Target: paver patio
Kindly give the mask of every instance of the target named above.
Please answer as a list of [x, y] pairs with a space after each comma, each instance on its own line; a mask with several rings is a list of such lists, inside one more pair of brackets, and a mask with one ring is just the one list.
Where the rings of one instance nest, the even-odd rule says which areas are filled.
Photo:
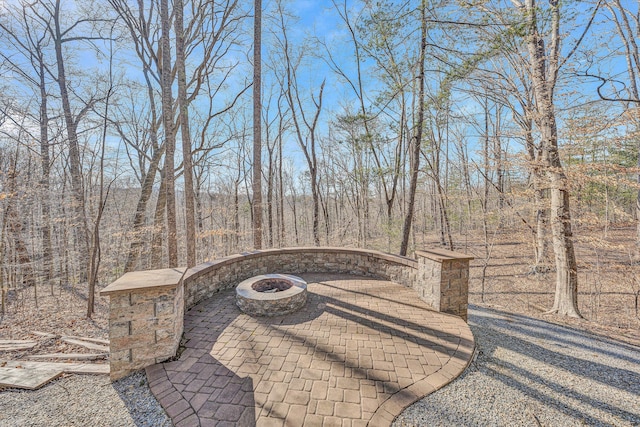
[[414, 290], [388, 281], [347, 275], [302, 274], [308, 285], [309, 296], [305, 307], [296, 313], [270, 318], [254, 318], [242, 313], [236, 306], [234, 290], [226, 291], [197, 305], [185, 314], [185, 349], [178, 360], [147, 367], [147, 374], [152, 391], [177, 426], [375, 426], [387, 426], [408, 405], [448, 383], [463, 371], [473, 354], [474, 342], [470, 329], [462, 319], [430, 310], [417, 296]]

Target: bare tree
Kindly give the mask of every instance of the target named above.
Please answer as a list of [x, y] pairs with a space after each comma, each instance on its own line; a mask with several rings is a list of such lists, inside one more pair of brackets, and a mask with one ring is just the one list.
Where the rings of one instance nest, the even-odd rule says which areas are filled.
[[[535, 222], [534, 238], [534, 263], [531, 269], [535, 273], [548, 271], [548, 219], [549, 211], [545, 185], [544, 173], [541, 162], [542, 154], [542, 146], [536, 139], [534, 133], [534, 102], [531, 78], [526, 66], [528, 53], [527, 48], [522, 46], [520, 37], [513, 34], [503, 34], [499, 28], [485, 27], [480, 29], [487, 40], [494, 45], [498, 39], [500, 44], [493, 47], [500, 54], [491, 58], [489, 69], [479, 69], [474, 75], [474, 86], [481, 87], [485, 97], [492, 100], [495, 104], [506, 108], [520, 131], [518, 138], [523, 141], [526, 157], [526, 166], [530, 173], [530, 186], [532, 190]], [[509, 26], [509, 18], [495, 13], [496, 20], [503, 26]]]
[[[389, 80], [393, 82], [390, 89], [392, 98], [404, 98], [403, 81], [404, 77], [399, 76], [394, 50], [389, 42], [381, 43], [373, 42], [378, 36], [376, 28], [372, 28], [373, 19], [362, 24], [362, 28], [367, 30], [365, 34], [381, 52], [376, 51], [371, 47], [366, 46], [359, 38], [358, 27], [352, 20], [347, 0], [340, 3], [333, 0], [333, 5], [344, 24], [347, 30], [353, 52], [353, 57], [356, 67], [355, 76], [351, 77], [339, 60], [335, 58], [330, 47], [325, 46], [326, 54], [326, 59], [333, 70], [345, 81], [356, 97], [359, 108], [359, 118], [364, 128], [364, 138], [370, 149], [376, 168], [375, 176], [378, 176], [386, 207], [387, 222], [386, 226], [389, 234], [389, 250], [393, 217], [393, 208], [397, 198], [400, 173], [401, 153], [404, 142], [404, 100], [400, 101], [401, 108], [395, 149], [386, 156], [384, 151], [375, 144], [378, 135], [374, 134], [371, 123], [377, 121], [379, 116], [392, 113], [384, 111], [374, 111], [376, 103], [367, 106], [368, 97], [365, 87], [365, 82], [375, 83], [375, 79], [364, 79], [365, 75], [370, 75], [363, 70], [363, 61], [365, 56], [371, 56], [384, 74], [383, 80]], [[388, 104], [383, 102], [381, 110], [388, 108]]]
[[[282, 148], [284, 128], [286, 119], [284, 110], [282, 104], [286, 102], [284, 94], [276, 85], [272, 85], [269, 89], [269, 96], [263, 110], [265, 129], [264, 140], [267, 152], [268, 160], [268, 166], [266, 174], [267, 191], [266, 192], [267, 199], [266, 204], [268, 233], [267, 234], [269, 247], [273, 247], [277, 236], [281, 245], [283, 239], [276, 235], [278, 230], [282, 230], [282, 225], [281, 207], [282, 199], [280, 190], [282, 185], [280, 181], [282, 165]], [[274, 105], [272, 102], [274, 95], [274, 91], [278, 92], [275, 104], [276, 111], [273, 117], [271, 115]]]
[[[109, 37], [108, 78], [106, 94], [104, 101], [104, 109], [102, 115], [102, 132], [100, 144], [99, 154], [98, 169], [98, 198], [96, 204], [96, 212], [91, 233], [91, 243], [89, 265], [89, 281], [87, 301], [87, 318], [91, 318], [95, 310], [95, 293], [99, 280], [100, 267], [102, 255], [101, 240], [101, 232], [100, 228], [105, 210], [111, 186], [113, 179], [105, 189], [105, 163], [107, 142], [109, 109], [112, 95], [114, 91], [113, 70], [114, 56], [113, 41], [113, 37]], [[111, 35], [113, 35], [113, 26], [111, 30]]]
[[196, 243], [195, 220], [195, 201], [191, 136], [189, 118], [189, 107], [187, 97], [187, 85], [186, 78], [184, 24], [183, 11], [184, 7], [183, 0], [175, 0], [174, 5], [174, 22], [176, 37], [175, 43], [176, 47], [176, 62], [178, 86], [178, 96], [179, 118], [182, 142], [183, 171], [184, 183], [185, 210], [186, 222], [186, 255], [187, 267], [193, 267], [196, 263]]
[[41, 13], [34, 5], [32, 10], [46, 25], [54, 45], [57, 69], [55, 77], [59, 88], [67, 134], [69, 151], [69, 164], [71, 176], [74, 215], [73, 224], [79, 239], [80, 277], [81, 282], [87, 280], [89, 275], [89, 253], [90, 239], [86, 214], [86, 205], [84, 193], [81, 157], [78, 135], [78, 126], [80, 121], [91, 109], [97, 100], [95, 96], [84, 102], [78, 113], [74, 114], [69, 93], [69, 85], [63, 48], [66, 44], [86, 40], [99, 39], [103, 37], [87, 34], [73, 34], [81, 24], [101, 22], [103, 20], [98, 18], [81, 18], [63, 28], [63, 14], [67, 16], [62, 9], [61, 0], [55, 0], [39, 3], [46, 13]]
[[33, 287], [35, 292], [35, 304], [38, 305], [35, 276], [31, 258], [28, 251], [25, 238], [24, 221], [20, 216], [17, 205], [24, 191], [18, 189], [18, 168], [19, 148], [17, 148], [14, 153], [7, 176], [7, 183], [6, 194], [8, 194], [8, 200], [6, 204], [4, 214], [5, 218], [4, 225], [7, 229], [8, 238], [12, 241], [17, 265], [20, 266], [22, 279], [21, 282], [24, 286]]
[[[204, 162], [211, 151], [221, 146], [224, 142], [212, 141], [211, 128], [221, 116], [233, 107], [247, 86], [242, 89], [218, 110], [220, 96], [238, 61], [227, 62], [223, 61], [230, 51], [230, 47], [239, 42], [240, 33], [237, 29], [245, 16], [238, 10], [238, 0], [205, 1], [195, 0], [178, 2], [168, 11], [169, 19], [173, 18], [166, 30], [170, 33], [174, 27], [176, 54], [175, 61], [168, 59], [169, 70], [163, 74], [163, 56], [167, 51], [163, 48], [161, 3], [157, 0], [147, 3], [139, 1], [134, 5], [123, 0], [109, 0], [112, 7], [119, 15], [126, 27], [142, 69], [148, 100], [148, 137], [150, 144], [146, 149], [152, 152], [148, 153], [132, 141], [129, 145], [143, 158], [148, 159], [147, 172], [140, 175], [145, 179], [141, 183], [142, 189], [134, 219], [131, 243], [127, 265], [127, 272], [136, 267], [143, 245], [146, 206], [151, 196], [157, 170], [166, 151], [165, 140], [176, 139], [179, 130], [182, 142], [182, 163], [177, 165], [174, 160], [174, 178], [180, 174], [184, 176], [187, 261], [190, 265], [195, 263], [197, 241], [195, 229], [196, 205], [199, 196], [194, 191], [198, 185], [194, 170], [198, 161]], [[164, 104], [156, 102], [157, 91], [164, 95], [162, 87], [165, 74], [172, 82], [177, 79], [178, 93], [176, 99], [171, 96], [165, 101], [173, 104], [165, 110], [167, 114], [171, 111], [171, 126], [168, 131]], [[153, 241], [154, 245], [161, 244], [165, 227], [162, 216], [156, 216]], [[153, 259], [160, 261], [159, 247], [152, 247]], [[168, 199], [163, 195], [156, 200], [163, 206]], [[159, 130], [162, 126], [164, 134], [164, 141], [159, 136]], [[197, 98], [199, 107], [195, 108], [191, 105]], [[178, 110], [178, 123], [173, 119]], [[164, 190], [168, 186], [163, 182], [161, 186]], [[166, 179], [166, 171], [162, 176]]]
[[577, 265], [573, 246], [568, 182], [559, 156], [557, 127], [554, 100], [554, 95], [560, 64], [560, 6], [558, 0], [549, 0], [547, 12], [550, 17], [550, 26], [547, 40], [545, 37], [539, 15], [541, 11], [535, 0], [525, 0], [525, 2], [513, 1], [524, 16], [526, 27], [526, 41], [529, 54], [531, 77], [535, 102], [535, 121], [540, 134], [543, 158], [544, 172], [549, 184], [551, 197], [551, 215], [550, 220], [556, 268], [556, 288], [554, 302], [551, 312], [572, 317], [581, 317], [577, 304], [578, 288]]
[[174, 126], [173, 101], [172, 91], [173, 75], [170, 41], [170, 30], [171, 26], [168, 0], [160, 0], [161, 38], [161, 73], [162, 113], [165, 132], [165, 151], [164, 174], [166, 199], [165, 200], [166, 212], [167, 234], [168, 267], [178, 267], [177, 229], [175, 184], [175, 150], [176, 146]]
[[[160, 141], [158, 134], [162, 121], [162, 112], [157, 108], [155, 85], [159, 80], [160, 60], [156, 53], [156, 45], [158, 41], [154, 38], [154, 30], [153, 13], [145, 14], [142, 2], [138, 2], [138, 10], [132, 9], [127, 2], [120, 0], [109, 0], [110, 4], [124, 24], [134, 45], [134, 49], [139, 60], [143, 75], [145, 92], [148, 100], [148, 108], [144, 109], [137, 96], [132, 100], [130, 111], [124, 111], [120, 108], [121, 113], [111, 119], [111, 123], [125, 143], [125, 148], [134, 150], [139, 160], [141, 189], [134, 215], [130, 236], [130, 244], [124, 272], [129, 272], [135, 270], [144, 246], [144, 237], [143, 228], [145, 224], [147, 205], [152, 195], [154, 182], [164, 153], [164, 141]], [[145, 123], [144, 129], [138, 130]], [[149, 111], [145, 114], [141, 114], [142, 111]], [[143, 138], [135, 138], [138, 134]], [[150, 11], [154, 9], [152, 4]], [[131, 126], [125, 125], [131, 122]], [[159, 267], [159, 263], [153, 265]]]
[[[441, 175], [442, 165], [445, 162], [445, 169], [449, 160], [442, 146], [448, 147], [448, 131], [450, 110], [450, 106], [448, 100], [442, 98], [432, 103], [432, 108], [429, 110], [430, 116], [427, 121], [431, 126], [425, 126], [425, 131], [431, 144], [430, 149], [426, 150], [421, 150], [421, 154], [424, 158], [427, 166], [427, 174], [430, 175], [437, 197], [433, 198], [436, 206], [434, 216], [439, 224], [440, 244], [447, 247], [452, 251], [454, 248], [451, 232], [447, 202], [446, 173], [444, 183]], [[443, 160], [443, 150], [445, 155]]]
[[253, 156], [252, 173], [253, 183], [253, 223], [254, 245], [257, 250], [262, 248], [262, 153], [262, 130], [261, 117], [262, 111], [261, 92], [262, 88], [261, 77], [261, 67], [262, 63], [261, 50], [262, 45], [261, 38], [262, 26], [261, 22], [262, 18], [262, 0], [254, 0], [254, 34], [253, 57]]
[[281, 88], [285, 95], [292, 120], [296, 139], [303, 152], [309, 172], [312, 201], [312, 227], [313, 241], [316, 246], [320, 245], [319, 223], [320, 207], [320, 198], [318, 180], [318, 163], [317, 152], [318, 148], [317, 133], [320, 114], [322, 110], [323, 95], [325, 86], [325, 79], [320, 85], [317, 95], [311, 93], [311, 101], [313, 105], [313, 109], [310, 113], [306, 107], [298, 78], [298, 71], [304, 52], [302, 48], [296, 51], [290, 43], [287, 28], [285, 13], [280, 2], [278, 2], [279, 22], [278, 46], [281, 52], [284, 68], [283, 75], [278, 77]]
[[[48, 93], [47, 64], [45, 60], [45, 46], [48, 42], [49, 36], [47, 32], [38, 30], [33, 17], [28, 15], [26, 9], [12, 9], [12, 28], [0, 20], [0, 29], [2, 33], [4, 42], [12, 47], [11, 51], [2, 49], [0, 55], [7, 67], [27, 84], [34, 87], [37, 94], [39, 107], [37, 121], [40, 134], [36, 137], [39, 141], [41, 172], [40, 187], [41, 219], [40, 225], [42, 238], [43, 276], [46, 282], [50, 282], [52, 295], [53, 293], [53, 282], [51, 281], [54, 269], [51, 230], [51, 209], [49, 189], [50, 185], [51, 158], [50, 149], [49, 130]], [[33, 74], [14, 58], [17, 53], [27, 59]], [[5, 111], [5, 115], [10, 114]]]
[[418, 91], [417, 106], [418, 110], [417, 119], [414, 125], [411, 142], [411, 158], [409, 192], [403, 227], [400, 254], [404, 256], [407, 254], [411, 227], [413, 219], [419, 167], [420, 163], [420, 156], [424, 122], [425, 98], [425, 61], [427, 41], [426, 0], [422, 0], [420, 9], [421, 23], [421, 30], [418, 71]]
[[[638, 112], [640, 105], [640, 92], [638, 88], [640, 77], [640, 5], [636, 1], [635, 8], [629, 3], [618, 0], [612, 0], [603, 2], [614, 24], [615, 31], [622, 44], [622, 50], [625, 60], [627, 79], [624, 92], [617, 90], [611, 95], [605, 94], [603, 88], [607, 86], [614, 88], [618, 85], [607, 85], [613, 80], [618, 80], [618, 76], [613, 77], [587, 74], [597, 78], [601, 81], [598, 91], [600, 98], [604, 100], [623, 103], [631, 113], [633, 125], [636, 133], [640, 131], [640, 119]], [[636, 195], [635, 211], [636, 221], [636, 247], [634, 256], [635, 260], [640, 260], [640, 172], [636, 177], [638, 188]], [[640, 142], [636, 148], [636, 166], [640, 171]]]

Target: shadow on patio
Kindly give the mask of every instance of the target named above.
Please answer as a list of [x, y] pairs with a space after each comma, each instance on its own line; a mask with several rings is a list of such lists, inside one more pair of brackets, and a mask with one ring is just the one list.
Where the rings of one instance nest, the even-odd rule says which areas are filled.
[[193, 307], [185, 316], [185, 349], [179, 360], [153, 366], [147, 370], [152, 389], [177, 426], [212, 425], [297, 425], [314, 425], [351, 420], [353, 425], [387, 425], [408, 405], [452, 380], [464, 370], [473, 353], [473, 338], [466, 323], [457, 317], [434, 312], [419, 300], [413, 290], [388, 281], [345, 275], [302, 275], [308, 283], [309, 296], [306, 306], [296, 313], [270, 318], [253, 318], [241, 313], [234, 304], [234, 291], [226, 291]]

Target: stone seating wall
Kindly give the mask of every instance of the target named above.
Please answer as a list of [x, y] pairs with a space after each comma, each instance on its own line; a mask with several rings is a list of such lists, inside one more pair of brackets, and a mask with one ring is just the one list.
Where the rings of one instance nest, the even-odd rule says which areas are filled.
[[418, 295], [435, 310], [460, 316], [465, 320], [467, 315], [469, 257], [464, 254], [442, 250], [416, 251], [416, 259], [369, 250], [327, 247], [304, 247], [261, 250], [234, 255], [198, 265], [189, 269], [166, 269], [127, 273], [104, 289], [100, 294], [110, 298], [109, 328], [111, 380], [119, 379], [134, 371], [171, 358], [176, 354], [183, 331], [184, 312], [199, 302], [212, 297], [220, 291], [233, 288], [247, 278], [263, 274], [276, 273], [290, 274], [319, 273], [341, 273], [385, 279], [415, 289]]
[[291, 274], [314, 273], [341, 273], [382, 278], [410, 287], [415, 282], [418, 263], [413, 259], [372, 251], [327, 247], [306, 247], [298, 248], [272, 249], [242, 253], [199, 265], [187, 271], [184, 278], [185, 294], [185, 302], [187, 309], [222, 290], [232, 288], [245, 279], [262, 274], [274, 273]]

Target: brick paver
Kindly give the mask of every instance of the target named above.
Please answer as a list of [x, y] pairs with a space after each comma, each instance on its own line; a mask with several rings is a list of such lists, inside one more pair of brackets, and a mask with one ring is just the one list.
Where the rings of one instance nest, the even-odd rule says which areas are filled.
[[236, 308], [234, 291], [226, 291], [197, 305], [184, 315], [186, 348], [179, 359], [147, 368], [147, 374], [152, 391], [177, 426], [212, 425], [262, 426], [387, 425], [407, 406], [451, 381], [464, 370], [472, 356], [474, 343], [470, 329], [462, 319], [429, 310], [412, 289], [388, 281], [344, 275], [306, 274], [309, 295], [306, 306], [296, 313], [270, 318], [252, 318]]

